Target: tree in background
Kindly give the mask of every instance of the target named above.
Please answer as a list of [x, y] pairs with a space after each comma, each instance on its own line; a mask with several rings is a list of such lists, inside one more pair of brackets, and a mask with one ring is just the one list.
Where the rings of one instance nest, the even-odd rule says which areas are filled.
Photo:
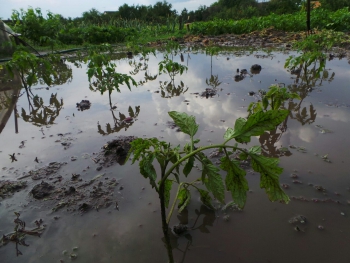
[[334, 11], [350, 6], [350, 0], [319, 0], [320, 4], [321, 2], [321, 7], [327, 9]]
[[298, 10], [299, 12], [304, 1], [305, 0], [271, 0], [268, 2], [267, 9], [268, 13], [284, 14], [297, 12]]

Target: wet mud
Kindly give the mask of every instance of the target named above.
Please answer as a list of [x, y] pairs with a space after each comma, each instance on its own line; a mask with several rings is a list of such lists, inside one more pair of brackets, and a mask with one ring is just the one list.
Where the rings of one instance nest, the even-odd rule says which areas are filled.
[[[62, 162], [52, 162], [47, 165], [35, 170], [29, 171], [17, 179], [20, 181], [0, 181], [0, 195], [3, 199], [24, 188], [29, 184], [25, 179], [32, 179], [33, 182], [40, 180], [42, 181], [34, 185], [30, 191], [30, 197], [35, 202], [45, 202], [54, 212], [63, 209], [70, 212], [74, 212], [78, 211], [82, 213], [93, 209], [98, 210], [102, 208], [112, 207], [119, 210], [118, 199], [114, 196], [114, 189], [120, 183], [114, 178], [108, 178], [105, 173], [101, 173], [89, 180], [84, 180], [83, 176], [79, 174], [73, 173], [70, 178], [61, 174], [60, 169], [68, 163]], [[111, 141], [104, 145], [98, 153], [94, 153], [90, 155], [92, 160], [97, 164], [96, 170], [99, 171], [104, 167], [109, 167], [116, 164], [123, 165], [127, 156], [129, 150], [131, 146], [130, 143], [136, 138], [133, 136], [121, 136], [116, 139]]]
[[[180, 38], [173, 37], [169, 40], [172, 40], [189, 47], [193, 47], [204, 48], [211, 45], [231, 48], [258, 49], [273, 48], [271, 49], [293, 50], [293, 43], [301, 40], [308, 36], [306, 32], [288, 32], [277, 30], [273, 27], [272, 27], [259, 31], [254, 31], [250, 33], [238, 35], [232, 34], [225, 34], [217, 36], [201, 35], [190, 35]], [[343, 41], [341, 45], [335, 47], [329, 55], [329, 59], [340, 58], [347, 57], [350, 61], [350, 33], [348, 32], [346, 36], [348, 41]], [[150, 42], [147, 45], [151, 47], [163, 47], [166, 43], [159, 40], [158, 41]], [[312, 33], [318, 33], [316, 31]]]
[[1, 180], [0, 183], [0, 196], [3, 200], [4, 199], [8, 197], [11, 197], [14, 193], [18, 192], [23, 189], [27, 187], [27, 182], [15, 181], [5, 180]]

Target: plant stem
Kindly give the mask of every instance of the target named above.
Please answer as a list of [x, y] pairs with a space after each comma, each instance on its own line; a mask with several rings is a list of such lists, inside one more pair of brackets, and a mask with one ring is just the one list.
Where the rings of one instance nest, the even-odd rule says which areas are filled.
[[169, 224], [171, 217], [175, 207], [175, 205], [177, 201], [178, 195], [183, 184], [184, 183], [180, 183], [178, 187], [176, 195], [173, 202], [172, 206], [170, 210], [167, 218], [166, 223]]
[[[180, 159], [169, 168], [169, 169], [162, 178], [160, 182], [160, 185], [163, 184], [168, 177], [177, 166], [185, 160], [199, 152], [209, 149], [216, 148], [224, 148], [239, 149], [241, 149], [235, 146], [230, 146], [222, 144], [217, 144], [219, 145], [212, 145], [199, 148], [186, 155]], [[227, 141], [229, 141], [228, 139]], [[241, 150], [243, 150], [242, 148]]]
[[[158, 191], [160, 201], [161, 209], [162, 228], [164, 236], [166, 246], [169, 260], [169, 263], [174, 263], [174, 261], [171, 244], [170, 241], [169, 233], [169, 229], [166, 217], [165, 198], [165, 185], [164, 181], [161, 181], [159, 187], [159, 193]], [[165, 166], [163, 167], [162, 168], [162, 178], [164, 178], [165, 172], [165, 168], [167, 166]]]

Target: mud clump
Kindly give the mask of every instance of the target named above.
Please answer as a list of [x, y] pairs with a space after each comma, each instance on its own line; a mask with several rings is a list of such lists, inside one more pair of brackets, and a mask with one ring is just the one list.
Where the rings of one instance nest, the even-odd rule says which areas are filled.
[[30, 177], [34, 180], [38, 180], [46, 178], [50, 175], [57, 173], [60, 168], [67, 163], [52, 162], [48, 165], [43, 167], [36, 170], [32, 170], [30, 171], [22, 177], [18, 178], [19, 180], [22, 179], [29, 177]]
[[50, 195], [53, 191], [55, 187], [46, 182], [42, 181], [41, 183], [34, 186], [30, 193], [32, 194], [35, 199], [42, 199]]
[[187, 225], [179, 224], [178, 225], [174, 225], [172, 229], [173, 233], [178, 236], [179, 236], [187, 232], [189, 228], [188, 227]]
[[216, 96], [217, 92], [217, 90], [216, 89], [206, 88], [206, 90], [205, 91], [201, 93], [201, 97], [205, 97], [207, 98], [211, 97]]
[[262, 68], [261, 65], [257, 64], [253, 64], [255, 65], [252, 65], [250, 70], [251, 74], [258, 74], [260, 73]]
[[296, 215], [298, 216], [295, 216], [288, 220], [290, 221], [288, 221], [290, 224], [301, 223], [303, 224], [306, 223], [307, 220], [305, 216], [301, 215]]
[[104, 173], [97, 175], [91, 179], [84, 180], [80, 174], [72, 174], [70, 177], [66, 178], [61, 175], [57, 174], [60, 168], [64, 163], [59, 163], [53, 162], [46, 166], [31, 172], [26, 175], [28, 177], [32, 177], [33, 180], [37, 180], [37, 178], [45, 178], [45, 180], [52, 180], [50, 183], [43, 181], [39, 184], [35, 185], [30, 192], [33, 198], [39, 202], [45, 199], [45, 203], [52, 207], [52, 211], [56, 211], [65, 208], [69, 212], [73, 212], [77, 211], [82, 213], [92, 209], [105, 208], [117, 203], [116, 198], [113, 198], [114, 188], [119, 184], [115, 178], [106, 178]]
[[175, 123], [176, 122], [171, 121], [167, 121], [166, 126], [171, 129], [176, 130], [176, 132], [181, 132], [180, 126], [179, 128]]
[[108, 167], [116, 163], [116, 162], [122, 165], [124, 164], [128, 153], [131, 147], [131, 142], [137, 138], [134, 136], [121, 136], [116, 139], [112, 141], [107, 142], [102, 148], [102, 149], [98, 154], [97, 156], [93, 158], [94, 162], [99, 164], [101, 166], [106, 166]]
[[52, 184], [43, 181], [39, 184], [35, 185], [31, 191], [32, 196], [39, 201], [45, 198], [45, 202], [51, 206], [53, 211], [57, 211], [65, 207], [67, 211], [73, 212], [77, 211], [84, 212], [93, 209], [99, 210], [101, 208], [106, 208], [117, 202], [113, 196], [114, 188], [119, 184], [115, 178], [107, 178], [103, 176], [106, 174], [100, 174], [89, 180], [84, 181], [80, 178], [75, 180], [71, 179], [56, 181]]
[[76, 103], [76, 108], [77, 106], [78, 111], [81, 111], [90, 109], [91, 105], [91, 102], [88, 100], [83, 100], [79, 103]]
[[4, 199], [4, 198], [12, 196], [14, 193], [19, 191], [23, 189], [27, 186], [27, 182], [26, 182], [3, 180], [4, 181], [0, 181], [0, 197]]
[[234, 80], [237, 82], [238, 82], [244, 79], [245, 76], [242, 74], [238, 74], [234, 76]]

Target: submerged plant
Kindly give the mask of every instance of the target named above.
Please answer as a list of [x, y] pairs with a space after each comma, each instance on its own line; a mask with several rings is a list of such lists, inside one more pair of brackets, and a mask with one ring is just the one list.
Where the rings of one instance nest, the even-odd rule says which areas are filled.
[[[180, 130], [191, 137], [181, 151], [180, 146], [174, 147], [164, 141], [160, 141], [156, 138], [143, 139], [139, 138], [133, 141], [129, 154], [133, 154], [132, 163], [139, 161], [140, 173], [149, 180], [151, 185], [157, 191], [160, 201], [163, 232], [168, 254], [169, 262], [174, 262], [169, 234], [169, 223], [177, 202], [178, 212], [183, 211], [191, 201], [191, 189], [197, 190], [204, 205], [213, 210], [212, 197], [225, 204], [225, 189], [231, 192], [232, 198], [239, 208], [243, 208], [247, 200], [248, 183], [245, 177], [246, 171], [240, 167], [240, 162], [250, 159], [253, 170], [261, 174], [260, 187], [264, 188], [270, 200], [285, 203], [289, 203], [289, 198], [283, 191], [279, 183], [279, 176], [283, 170], [278, 164], [280, 159], [262, 156], [260, 146], [253, 146], [249, 150], [238, 145], [250, 142], [252, 136], [259, 136], [265, 132], [273, 129], [287, 117], [290, 111], [277, 109], [265, 111], [261, 110], [251, 114], [247, 119], [243, 118], [237, 119], [233, 128], [228, 128], [224, 136], [224, 143], [202, 147], [196, 146], [200, 140], [195, 138], [199, 125], [195, 122], [195, 117], [174, 111], [168, 113]], [[187, 178], [195, 164], [198, 160], [202, 166], [202, 174], [200, 178], [189, 181], [183, 181], [181, 173]], [[223, 155], [220, 166], [215, 166], [204, 152], [209, 149], [218, 149]], [[175, 197], [171, 199], [171, 189], [174, 184], [178, 185]], [[160, 174], [157, 173], [154, 165], [157, 161], [160, 168]], [[219, 171], [223, 171], [227, 174], [223, 178]], [[169, 206], [172, 201], [168, 215], [166, 215], [166, 210]], [[235, 140], [234, 144], [229, 143]], [[198, 185], [201, 181], [202, 185]]]
[[21, 246], [30, 246], [25, 242], [25, 238], [27, 235], [36, 236], [40, 237], [42, 232], [46, 229], [43, 225], [42, 227], [43, 222], [41, 219], [35, 221], [36, 227], [36, 228], [29, 230], [26, 229], [26, 223], [22, 220], [18, 217], [20, 217], [20, 213], [16, 212], [13, 213], [17, 216], [16, 217], [14, 221], [15, 224], [14, 231], [6, 235], [4, 234], [0, 239], [0, 247], [5, 245], [11, 242], [15, 243], [16, 247], [16, 256], [23, 255], [21, 251], [20, 251], [18, 247]]

